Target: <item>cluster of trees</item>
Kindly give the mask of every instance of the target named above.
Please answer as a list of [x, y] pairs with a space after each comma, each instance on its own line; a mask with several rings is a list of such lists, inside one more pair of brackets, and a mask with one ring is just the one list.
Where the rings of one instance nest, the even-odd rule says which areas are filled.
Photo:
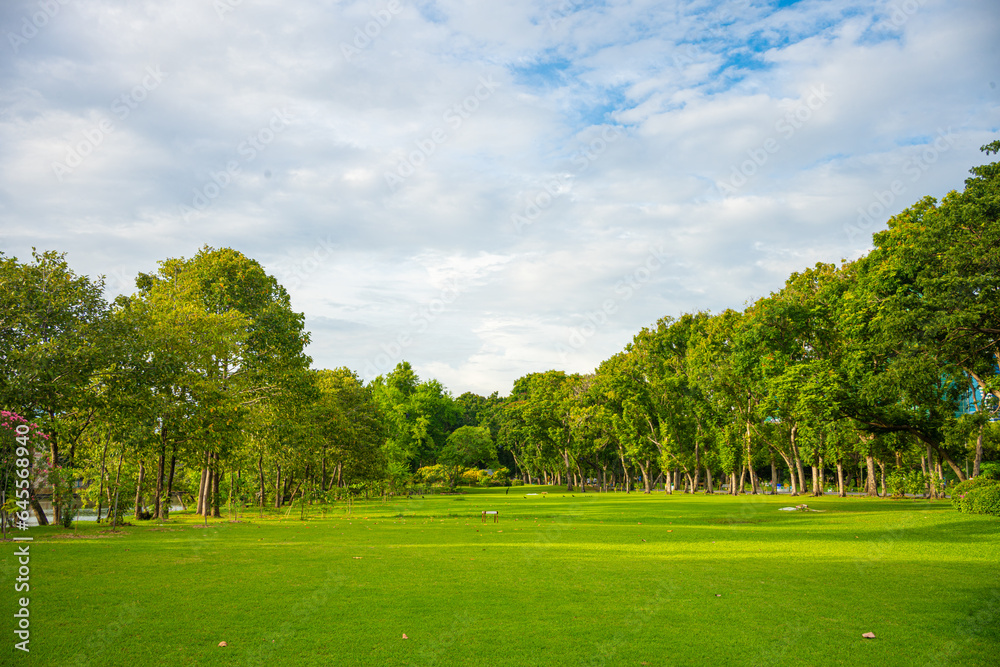
[[[292, 310], [287, 292], [257, 262], [232, 249], [203, 248], [195, 257], [164, 260], [156, 271], [138, 276], [136, 293], [105, 302], [103, 280], [76, 275], [59, 252], [35, 253], [28, 263], [0, 254], [0, 407], [36, 424], [44, 434], [48, 469], [73, 470], [82, 495], [100, 508], [127, 508], [137, 516], [167, 517], [174, 496], [190, 500], [201, 514], [219, 516], [222, 502], [279, 507], [298, 498], [328, 497], [343, 490], [402, 491], [420, 468], [437, 465], [452, 485], [469, 466], [504, 466], [525, 481], [567, 483], [569, 488], [679, 488], [712, 492], [724, 481], [731, 493], [772, 491], [786, 476], [794, 491], [820, 493], [834, 474], [839, 493], [859, 479], [870, 494], [922, 490], [936, 495], [945, 476], [978, 476], [983, 456], [998, 443], [1000, 300], [1000, 162], [974, 168], [963, 192], [923, 200], [891, 219], [867, 256], [838, 265], [822, 264], [791, 276], [781, 290], [738, 310], [667, 317], [638, 333], [631, 344], [586, 376], [550, 371], [518, 378], [509, 397], [450, 394], [437, 380], [421, 381], [406, 361], [366, 385], [351, 369], [311, 370], [303, 315]], [[996, 154], [1000, 141], [983, 148]]]
[[[929, 196], [890, 220], [886, 231], [874, 235], [874, 251], [856, 261], [819, 265], [789, 277], [782, 289], [738, 312], [694, 313], [662, 320], [638, 333], [627, 349], [603, 362], [594, 374], [535, 373], [519, 379], [501, 411], [499, 442], [513, 453], [523, 475], [585, 487], [588, 479], [598, 479], [602, 487], [639, 478], [647, 493], [660, 480], [670, 487], [712, 492], [721, 475], [732, 494], [747, 487], [757, 494], [787, 478], [793, 493], [819, 493], [834, 480], [841, 496], [853, 478], [870, 493], [940, 492], [946, 473], [960, 480], [979, 475], [984, 452], [1000, 443], [998, 365], [1000, 348], [1000, 163], [974, 168], [962, 193], [952, 192], [940, 203]], [[996, 154], [1000, 141], [983, 148]], [[970, 472], [960, 464], [972, 459]]]

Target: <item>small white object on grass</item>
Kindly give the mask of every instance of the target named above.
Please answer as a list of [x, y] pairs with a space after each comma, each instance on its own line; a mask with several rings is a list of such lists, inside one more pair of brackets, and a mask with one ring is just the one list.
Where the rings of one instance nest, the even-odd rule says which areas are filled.
[[867, 632], [862, 635], [863, 638], [872, 639], [876, 638], [875, 634], [871, 632]]

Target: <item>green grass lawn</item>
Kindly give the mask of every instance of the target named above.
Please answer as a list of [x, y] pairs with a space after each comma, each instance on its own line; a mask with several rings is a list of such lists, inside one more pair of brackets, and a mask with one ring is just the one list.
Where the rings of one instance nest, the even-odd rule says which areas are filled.
[[[959, 514], [945, 501], [642, 494], [564, 494], [551, 487], [520, 487], [510, 490], [472, 490], [466, 495], [356, 503], [349, 516], [342, 506], [302, 522], [298, 512], [245, 517], [239, 524], [217, 519], [202, 527], [200, 518], [178, 513], [168, 523], [143, 522], [110, 536], [105, 525], [80, 523], [76, 532], [54, 527], [31, 529], [31, 655], [12, 650], [13, 581], [17, 566], [12, 542], [2, 546], [3, 610], [7, 625], [3, 664], [48, 665], [575, 665], [996, 665], [1000, 640], [1000, 519]], [[802, 501], [824, 513], [780, 512], [777, 508]], [[480, 523], [482, 509], [499, 509], [500, 523]]]

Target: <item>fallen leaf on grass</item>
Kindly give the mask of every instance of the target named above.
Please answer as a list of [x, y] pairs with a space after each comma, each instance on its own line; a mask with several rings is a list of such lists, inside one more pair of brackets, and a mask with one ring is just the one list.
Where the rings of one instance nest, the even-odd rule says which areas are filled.
[[867, 632], [862, 635], [863, 638], [872, 639], [876, 638], [874, 633], [870, 632]]
[[716, 597], [720, 597], [723, 595], [719, 594], [716, 594]]
[[352, 558], [356, 559], [362, 559], [362, 557], [360, 557], [355, 556], [355, 557]]
[[218, 644], [219, 647], [228, 647], [227, 642], [223, 641]]
[[407, 635], [405, 633], [403, 634], [402, 635], [402, 639], [406, 640], [407, 639], [408, 639]]

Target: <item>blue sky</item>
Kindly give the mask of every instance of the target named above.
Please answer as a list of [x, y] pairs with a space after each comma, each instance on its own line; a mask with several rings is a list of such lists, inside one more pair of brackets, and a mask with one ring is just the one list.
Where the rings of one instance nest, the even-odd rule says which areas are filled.
[[998, 10], [993, 0], [734, 2], [479, 2], [214, 0], [210, 1], [14, 0], [0, 5], [0, 250], [25, 259], [33, 247], [65, 251], [77, 272], [106, 276], [108, 297], [133, 291], [134, 277], [167, 257], [192, 256], [202, 245], [231, 246], [258, 260], [286, 286], [313, 335], [309, 351], [318, 367], [349, 366], [368, 380], [406, 358], [423, 378], [436, 377], [455, 393], [506, 391], [524, 373], [555, 368], [584, 373], [625, 346], [641, 327], [688, 310], [735, 308], [779, 288], [793, 270], [861, 255], [887, 218], [927, 194], [939, 197], [961, 185], [1000, 125]]

